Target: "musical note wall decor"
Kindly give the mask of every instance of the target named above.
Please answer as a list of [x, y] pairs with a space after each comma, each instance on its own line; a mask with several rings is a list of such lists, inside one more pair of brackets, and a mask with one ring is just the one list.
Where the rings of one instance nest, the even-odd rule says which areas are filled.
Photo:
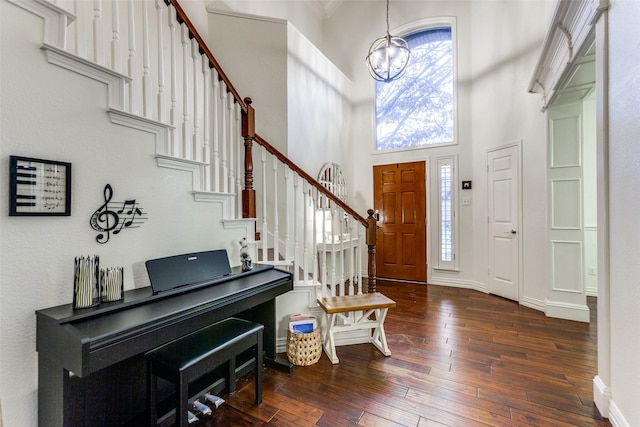
[[104, 204], [99, 207], [92, 215], [90, 219], [90, 224], [93, 229], [99, 233], [96, 237], [96, 241], [101, 244], [107, 243], [110, 239], [112, 235], [117, 235], [123, 231], [128, 229], [137, 228], [144, 223], [144, 220], [148, 219], [147, 215], [139, 205], [136, 199], [129, 199], [122, 201], [113, 201], [113, 190], [110, 184], [106, 184], [103, 191]]

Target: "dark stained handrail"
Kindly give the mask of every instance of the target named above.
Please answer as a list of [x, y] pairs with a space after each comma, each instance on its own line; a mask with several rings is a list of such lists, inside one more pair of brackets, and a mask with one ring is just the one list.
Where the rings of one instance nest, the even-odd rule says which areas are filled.
[[218, 72], [219, 80], [224, 82], [228, 91], [234, 96], [234, 100], [241, 107], [243, 118], [242, 131], [245, 144], [245, 188], [242, 193], [243, 217], [255, 217], [255, 192], [253, 188], [253, 162], [251, 156], [252, 141], [255, 141], [304, 179], [330, 200], [361, 223], [367, 231], [366, 236], [366, 244], [368, 248], [368, 292], [376, 292], [376, 265], [375, 258], [377, 239], [376, 235], [377, 227], [377, 220], [372, 209], [368, 210], [368, 218], [363, 217], [312, 177], [264, 139], [255, 133], [255, 120], [250, 98], [242, 99], [194, 26], [180, 5], [177, 0], [164, 0], [167, 5], [171, 5], [175, 8], [178, 21], [185, 24], [189, 31], [190, 36], [198, 42], [200, 53], [206, 55], [210, 63], [210, 67]]
[[319, 191], [337, 205], [343, 209], [365, 226], [365, 228], [369, 226], [367, 219], [360, 215], [343, 201], [332, 193], [315, 179], [308, 174], [294, 163], [287, 157], [257, 134], [255, 136], [255, 140], [269, 152], [307, 181]]
[[172, 5], [176, 10], [177, 17], [178, 21], [185, 24], [189, 31], [190, 36], [198, 42], [200, 53], [206, 55], [210, 62], [211, 68], [214, 68], [218, 73], [220, 81], [224, 81], [227, 87], [228, 92], [232, 93], [236, 102], [240, 105], [242, 111], [246, 113], [247, 107], [228, 77], [224, 72], [221, 67], [192, 23], [180, 5], [177, 0], [164, 0], [167, 5]]

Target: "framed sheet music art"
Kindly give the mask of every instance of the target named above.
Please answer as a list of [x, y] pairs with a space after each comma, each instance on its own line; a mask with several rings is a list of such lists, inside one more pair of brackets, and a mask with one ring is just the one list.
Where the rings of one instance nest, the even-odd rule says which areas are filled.
[[9, 216], [69, 216], [71, 212], [71, 163], [62, 162], [15, 156], [10, 157]]

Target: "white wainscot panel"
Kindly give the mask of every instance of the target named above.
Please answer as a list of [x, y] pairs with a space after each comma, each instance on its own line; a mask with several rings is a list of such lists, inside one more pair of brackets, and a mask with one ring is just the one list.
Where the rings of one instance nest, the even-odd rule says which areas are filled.
[[580, 230], [582, 225], [581, 179], [559, 179], [551, 181], [552, 219], [551, 228], [557, 230], [563, 229], [566, 230]]
[[551, 241], [552, 250], [552, 290], [557, 291], [575, 293], [582, 293], [583, 287], [583, 279], [582, 242], [576, 241]]
[[580, 133], [581, 125], [581, 121], [579, 116], [573, 116], [564, 118], [552, 119], [551, 122], [550, 142], [551, 146], [551, 168], [570, 167], [580, 166], [581, 162], [581, 137]]

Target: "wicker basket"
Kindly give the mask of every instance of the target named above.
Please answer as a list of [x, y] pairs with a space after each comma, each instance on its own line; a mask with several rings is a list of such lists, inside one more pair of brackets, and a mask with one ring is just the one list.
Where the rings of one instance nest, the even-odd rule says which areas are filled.
[[321, 356], [322, 352], [322, 344], [319, 330], [309, 333], [294, 333], [289, 330], [287, 337], [287, 355], [290, 362], [295, 365], [302, 366], [308, 366], [317, 363]]

